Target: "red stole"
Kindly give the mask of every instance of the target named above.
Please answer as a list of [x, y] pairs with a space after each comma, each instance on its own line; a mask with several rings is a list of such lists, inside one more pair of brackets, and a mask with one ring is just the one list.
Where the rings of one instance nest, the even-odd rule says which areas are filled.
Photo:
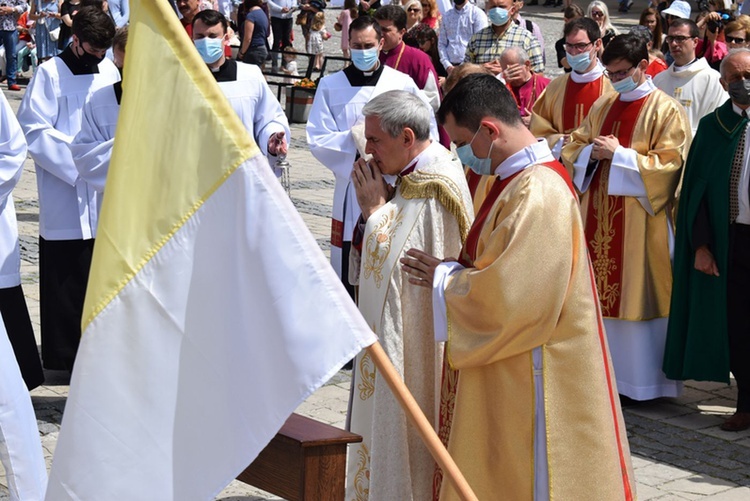
[[[597, 284], [603, 317], [618, 317], [622, 289], [625, 213], [623, 196], [608, 196], [608, 186], [611, 161], [599, 161], [599, 166], [590, 184], [585, 224], [585, 233], [594, 271], [597, 277]], [[620, 145], [626, 148], [630, 147], [637, 119], [649, 95], [638, 100], [627, 102], [617, 99], [610, 108], [599, 133], [601, 135], [613, 135], [618, 138]]]
[[568, 134], [580, 126], [593, 104], [601, 95], [603, 86], [602, 82], [603, 76], [592, 82], [584, 83], [576, 83], [569, 77], [566, 86], [563, 102], [563, 127], [564, 133]]

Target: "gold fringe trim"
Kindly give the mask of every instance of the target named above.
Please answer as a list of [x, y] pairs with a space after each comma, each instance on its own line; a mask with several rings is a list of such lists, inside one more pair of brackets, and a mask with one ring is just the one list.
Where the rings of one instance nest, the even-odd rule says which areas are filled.
[[462, 200], [461, 192], [453, 180], [443, 175], [416, 171], [401, 178], [400, 190], [403, 199], [430, 198], [438, 200], [454, 217], [458, 223], [461, 236], [462, 245], [465, 242], [472, 222], [467, 215], [467, 209]]

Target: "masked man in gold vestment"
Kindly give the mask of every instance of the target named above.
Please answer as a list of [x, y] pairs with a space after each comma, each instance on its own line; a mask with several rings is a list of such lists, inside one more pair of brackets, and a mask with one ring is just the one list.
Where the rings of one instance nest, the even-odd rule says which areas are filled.
[[[458, 148], [461, 161], [478, 172], [489, 172], [498, 178], [477, 214], [458, 262], [445, 262], [420, 250], [410, 249], [402, 262], [411, 282], [432, 291], [436, 340], [447, 339], [447, 360], [458, 373], [448, 448], [479, 500], [496, 499], [519, 501], [546, 500], [611, 501], [635, 499], [635, 485], [627, 440], [603, 327], [576, 194], [565, 168], [553, 158], [546, 141], [537, 141], [523, 124], [508, 90], [492, 76], [470, 75], [445, 97], [437, 116]], [[443, 480], [440, 500], [459, 499], [451, 484]]]
[[[363, 155], [373, 155], [368, 164], [363, 157], [355, 163], [352, 178], [362, 215], [354, 233], [350, 267], [359, 286], [359, 307], [426, 416], [437, 425], [443, 347], [434, 343], [432, 324], [432, 298], [428, 290], [408, 283], [400, 269], [399, 260], [407, 249], [416, 246], [428, 248], [433, 254], [445, 257], [458, 255], [472, 222], [471, 198], [461, 165], [449, 151], [429, 138], [431, 109], [415, 95], [403, 91], [389, 91], [374, 98], [364, 107], [366, 148]], [[435, 463], [368, 355], [364, 351], [355, 359], [355, 372], [351, 395], [350, 430], [363, 436], [363, 442], [350, 446], [346, 500], [432, 500]], [[383, 177], [396, 176], [395, 188], [386, 184]]]
[[616, 92], [605, 95], [596, 102], [580, 127], [572, 133], [570, 143], [563, 149], [562, 158], [582, 195], [581, 208], [613, 362], [619, 393], [634, 400], [648, 400], [663, 396], [676, 397], [681, 391], [681, 382], [667, 379], [662, 370], [672, 283], [673, 222], [671, 218], [675, 196], [690, 139], [691, 129], [682, 105], [655, 87], [645, 72], [649, 62], [646, 44], [633, 35], [622, 35], [613, 39], [605, 50], [602, 59]]

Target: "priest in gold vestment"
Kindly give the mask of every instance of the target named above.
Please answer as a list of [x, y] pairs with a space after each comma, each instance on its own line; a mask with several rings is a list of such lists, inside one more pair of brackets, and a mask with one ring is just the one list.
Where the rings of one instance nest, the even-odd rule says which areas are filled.
[[[377, 335], [384, 349], [429, 420], [437, 425], [443, 347], [434, 343], [432, 324], [432, 298], [428, 290], [408, 283], [399, 266], [399, 259], [407, 249], [416, 246], [428, 248], [434, 254], [445, 257], [457, 256], [473, 219], [469, 192], [461, 165], [449, 151], [429, 138], [431, 109], [414, 95], [403, 91], [390, 91], [373, 98], [364, 108], [366, 145], [364, 153], [373, 156], [369, 164], [361, 157], [355, 164], [352, 179], [362, 214], [354, 233], [350, 269], [359, 286], [358, 302], [360, 310]], [[350, 445], [346, 500], [432, 500], [435, 462], [367, 354], [363, 352], [356, 357], [349, 421], [349, 430], [363, 436], [363, 443]], [[386, 184], [382, 176], [396, 176], [395, 188]]]
[[569, 140], [570, 133], [580, 125], [588, 114], [594, 102], [602, 95], [613, 91], [611, 83], [604, 75], [604, 69], [597, 55], [602, 48], [601, 31], [596, 21], [584, 17], [568, 22], [565, 26], [564, 30], [566, 58], [572, 68], [571, 72], [553, 79], [533, 106], [530, 128], [535, 137], [546, 139], [555, 158], [560, 158], [562, 148]]
[[[635, 499], [635, 486], [629, 450], [589, 260], [577, 198], [565, 168], [554, 159], [546, 142], [537, 140], [523, 125], [511, 95], [497, 79], [484, 75], [470, 75], [445, 97], [437, 116], [458, 148], [459, 159], [478, 173], [498, 176], [470, 230], [458, 262], [446, 262], [424, 250], [410, 249], [402, 262], [411, 282], [432, 291], [436, 341], [447, 340], [447, 362], [459, 372], [447, 448], [478, 498], [520, 501], [544, 500], [615, 501]], [[440, 500], [459, 499], [451, 485], [443, 480]]]
[[682, 382], [667, 379], [662, 370], [672, 284], [671, 257], [674, 243], [672, 214], [676, 191], [691, 137], [690, 126], [681, 104], [654, 86], [645, 72], [649, 61], [645, 43], [633, 35], [620, 35], [612, 40], [605, 50], [602, 59], [616, 92], [604, 96], [595, 103], [585, 121], [571, 136], [571, 141], [563, 150], [562, 158], [582, 196], [581, 208], [614, 367], [619, 393], [634, 400], [647, 400], [659, 397], [676, 397], [681, 393]]

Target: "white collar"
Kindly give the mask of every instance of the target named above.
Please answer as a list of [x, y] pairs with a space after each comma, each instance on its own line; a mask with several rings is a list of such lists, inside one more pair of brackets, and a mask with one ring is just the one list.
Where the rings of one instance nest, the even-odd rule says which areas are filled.
[[592, 70], [584, 74], [580, 74], [574, 71], [570, 72], [570, 78], [576, 83], [589, 83], [597, 80], [603, 76], [604, 67], [601, 63], [597, 57], [597, 63]]
[[545, 139], [538, 139], [536, 143], [532, 144], [513, 154], [504, 161], [494, 170], [494, 174], [498, 176], [503, 180], [530, 166], [544, 162], [554, 161], [555, 160]]
[[425, 163], [429, 161], [430, 154], [428, 153], [432, 148], [435, 143], [431, 140], [429, 142], [430, 144], [409, 162], [401, 171], [401, 173], [412, 165], [416, 166], [414, 170], [419, 170], [419, 166], [424, 166]]
[[736, 114], [741, 116], [744, 110], [749, 116], [750, 116], [750, 108], [748, 108], [745, 110], [742, 109], [739, 107], [733, 102], [732, 103], [732, 108], [733, 110]]
[[632, 91], [625, 93], [620, 94], [619, 100], [627, 102], [632, 102], [640, 99], [648, 95], [658, 88], [654, 85], [650, 76], [647, 76], [646, 81], [642, 84]]

